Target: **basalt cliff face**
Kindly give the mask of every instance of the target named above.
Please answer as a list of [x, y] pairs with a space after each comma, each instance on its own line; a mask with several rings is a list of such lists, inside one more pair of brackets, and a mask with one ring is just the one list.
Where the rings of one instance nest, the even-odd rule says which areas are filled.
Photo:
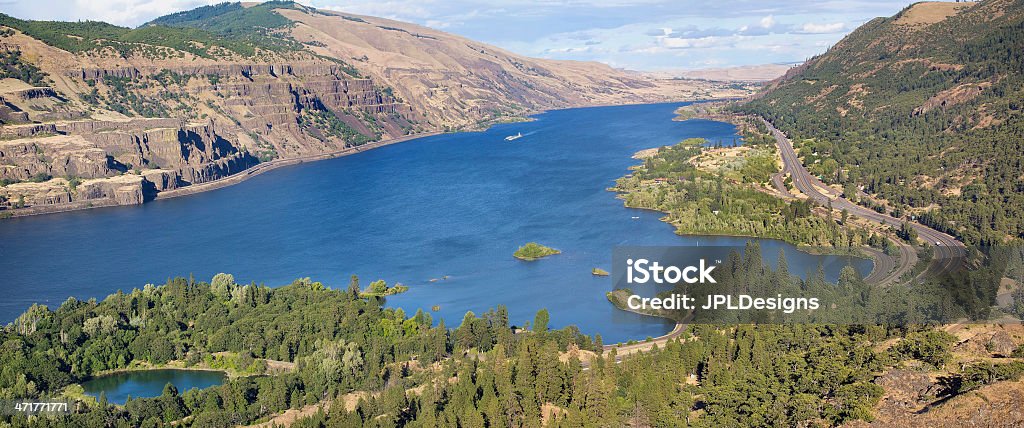
[[538, 110], [579, 106], [679, 100], [743, 95], [744, 91], [719, 83], [647, 79], [599, 64], [527, 58], [457, 36], [406, 23], [377, 18], [316, 10], [287, 1], [252, 5], [229, 3], [169, 15], [135, 30], [95, 22], [71, 23], [25, 21], [0, 14], [0, 52], [4, 65], [0, 82], [0, 202], [5, 214], [46, 211], [47, 206], [130, 204], [140, 203], [163, 192], [220, 179], [262, 163], [340, 153], [357, 146], [411, 135], [471, 128], [494, 121], [513, 120]]

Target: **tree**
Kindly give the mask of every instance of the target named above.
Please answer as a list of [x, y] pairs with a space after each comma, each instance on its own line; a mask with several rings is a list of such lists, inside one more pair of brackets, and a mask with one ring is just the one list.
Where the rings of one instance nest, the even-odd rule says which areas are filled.
[[956, 342], [956, 337], [944, 331], [938, 330], [912, 333], [903, 340], [893, 347], [893, 352], [899, 355], [920, 360], [939, 368], [943, 367], [951, 358], [950, 349], [951, 345]]
[[361, 291], [359, 283], [359, 279], [358, 276], [353, 274], [350, 278], [348, 289], [353, 298], [358, 298]]
[[917, 239], [917, 231], [906, 222], [903, 222], [900, 229], [897, 232], [897, 236], [906, 241], [910, 243], [914, 243]]
[[852, 202], [856, 204], [858, 200], [857, 189], [853, 182], [849, 182], [844, 183], [843, 190], [843, 197]]
[[231, 294], [235, 286], [235, 279], [233, 275], [224, 273], [218, 273], [211, 279], [211, 290], [213, 294], [222, 300], [228, 300], [231, 296]]
[[371, 283], [369, 288], [371, 293], [383, 295], [387, 292], [387, 283], [383, 280], [379, 280]]
[[474, 331], [474, 322], [476, 318], [475, 314], [471, 311], [467, 311], [462, 322], [455, 332], [455, 340], [459, 348], [466, 349], [473, 347], [476, 342]]
[[533, 323], [533, 331], [538, 332], [546, 332], [548, 329], [549, 317], [549, 313], [547, 309], [540, 309], [536, 314]]

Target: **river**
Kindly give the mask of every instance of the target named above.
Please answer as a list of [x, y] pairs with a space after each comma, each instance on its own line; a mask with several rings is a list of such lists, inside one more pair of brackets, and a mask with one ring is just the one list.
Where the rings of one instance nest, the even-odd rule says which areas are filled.
[[[740, 245], [745, 238], [677, 236], [655, 213], [628, 209], [607, 189], [637, 161], [629, 157], [637, 151], [697, 136], [731, 145], [738, 138], [731, 124], [703, 120], [671, 121], [678, 103], [559, 110], [537, 115], [532, 122], [497, 125], [484, 132], [435, 135], [346, 157], [277, 169], [236, 185], [191, 196], [156, 201], [139, 206], [106, 208], [0, 221], [1, 320], [8, 323], [35, 301], [55, 308], [70, 296], [100, 299], [113, 292], [190, 274], [207, 281], [218, 272], [233, 273], [239, 282], [255, 281], [276, 287], [307, 276], [336, 288], [346, 288], [350, 274], [359, 275], [364, 286], [376, 278], [411, 286], [406, 294], [389, 297], [386, 304], [412, 313], [418, 308], [440, 307], [432, 316], [456, 327], [468, 309], [480, 313], [501, 303], [507, 306], [512, 322], [520, 325], [542, 307], [550, 310], [552, 328], [574, 324], [587, 334], [601, 333], [605, 343], [662, 335], [672, 327], [663, 320], [618, 311], [604, 299], [612, 280], [590, 274], [594, 266], [610, 270], [612, 248], [618, 245]], [[790, 270], [797, 273], [812, 271], [821, 263], [831, 280], [850, 262], [865, 276], [871, 269], [870, 260], [804, 254], [784, 242], [762, 240], [762, 254], [773, 263], [780, 249], [786, 251]], [[511, 257], [516, 248], [531, 240], [562, 250], [562, 254], [534, 262], [522, 262]], [[504, 137], [522, 132], [523, 138], [507, 142]]]

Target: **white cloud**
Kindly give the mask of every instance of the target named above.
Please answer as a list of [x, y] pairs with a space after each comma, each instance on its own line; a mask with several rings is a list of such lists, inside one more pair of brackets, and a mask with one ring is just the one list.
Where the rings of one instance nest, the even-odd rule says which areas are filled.
[[[303, 4], [319, 8], [407, 21], [447, 31], [522, 54], [565, 59], [595, 60], [632, 68], [696, 67], [710, 63], [733, 65], [799, 61], [821, 52], [858, 24], [876, 16], [892, 15], [913, 0], [734, 0], [726, 2], [699, 2], [695, 0], [298, 0]], [[135, 26], [165, 14], [229, 0], [47, 0], [42, 8], [38, 0], [0, 0], [0, 11], [27, 19], [102, 20], [120, 25]]]
[[709, 37], [689, 38], [664, 38], [660, 40], [662, 46], [667, 48], [674, 49], [707, 48], [714, 47], [733, 46], [739, 40], [743, 38], [739, 36], [722, 37], [716, 36], [707, 36]]
[[63, 12], [72, 12], [84, 19], [98, 20], [125, 26], [134, 26], [160, 16], [205, 5], [217, 3], [213, 0], [110, 0], [105, 1], [73, 0]]
[[842, 32], [846, 30], [846, 24], [841, 22], [829, 23], [822, 23], [822, 24], [810, 22], [802, 25], [797, 32], [803, 34], [829, 34]]
[[660, 54], [670, 52], [670, 50], [659, 46], [649, 46], [651, 47], [637, 48], [626, 51], [629, 53], [644, 54]]
[[588, 46], [584, 47], [573, 47], [553, 48], [544, 50], [547, 53], [582, 53], [589, 52], [593, 49]]
[[320, 8], [341, 12], [407, 21], [421, 21], [429, 19], [436, 19], [437, 15], [423, 5], [431, 3], [427, 1], [414, 3], [400, 0], [392, 1], [374, 1], [370, 2], [356, 1], [315, 1], [310, 5]]

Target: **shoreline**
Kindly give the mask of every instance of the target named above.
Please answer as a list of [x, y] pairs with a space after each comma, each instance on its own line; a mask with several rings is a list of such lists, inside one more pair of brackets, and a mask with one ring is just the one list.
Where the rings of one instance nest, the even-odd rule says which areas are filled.
[[186, 196], [226, 187], [243, 182], [260, 174], [280, 168], [300, 164], [344, 157], [383, 147], [390, 145], [443, 134], [441, 130], [424, 133], [415, 134], [369, 143], [359, 146], [350, 147], [337, 151], [294, 158], [272, 160], [264, 163], [260, 163], [250, 168], [222, 178], [207, 182], [158, 193], [150, 202]]
[[284, 167], [305, 163], [338, 158], [356, 154], [386, 146], [422, 138], [444, 134], [443, 130], [414, 134], [369, 143], [359, 146], [355, 146], [332, 152], [285, 159], [276, 159], [266, 162], [257, 164], [245, 170], [214, 180], [157, 193], [154, 197], [140, 204], [130, 205], [120, 205], [110, 198], [72, 202], [67, 204], [34, 206], [15, 210], [4, 210], [13, 218], [27, 217], [86, 210], [95, 208], [114, 207], [125, 207], [142, 205], [156, 201], [191, 195], [235, 185], [263, 173]]
[[198, 367], [182, 366], [180, 367], [172, 365], [167, 364], [163, 365], [156, 365], [144, 366], [126, 367], [101, 371], [83, 380], [83, 382], [86, 382], [105, 377], [123, 374], [128, 374], [136, 372], [146, 372], [167, 370], [168, 371], [185, 371], [208, 372], [217, 372], [222, 373], [227, 377], [232, 377], [229, 370]]
[[1, 210], [8, 217], [0, 217], [0, 221], [11, 219], [87, 210], [97, 208], [138, 206], [159, 200], [191, 195], [222, 188], [237, 184], [257, 175], [283, 167], [343, 157], [403, 142], [450, 133], [473, 132], [481, 132], [500, 124], [526, 122], [536, 120], [533, 116], [557, 110], [618, 106], [683, 103], [698, 103], [729, 100], [722, 98], [708, 98], [687, 100], [601, 104], [568, 107], [561, 109], [529, 110], [522, 112], [522, 116], [496, 118], [463, 127], [453, 131], [431, 131], [372, 142], [359, 146], [355, 146], [331, 152], [284, 159], [276, 159], [255, 165], [242, 171], [210, 181], [161, 192], [140, 204], [122, 205], [109, 198], [76, 201], [64, 204], [52, 205], [40, 205], [17, 209]]
[[[606, 191], [616, 194], [616, 198], [623, 201], [623, 208], [658, 214], [662, 216], [659, 221], [673, 228], [673, 234], [686, 237], [720, 237], [743, 238], [759, 240], [772, 240], [793, 246], [798, 251], [812, 255], [842, 256], [863, 259], [872, 261], [872, 271], [863, 277], [867, 278], [873, 274], [879, 265], [885, 263], [878, 259], [879, 250], [868, 246], [852, 247], [844, 249], [833, 247], [822, 247], [796, 243], [780, 238], [738, 233], [711, 233], [707, 232], [693, 233], [680, 233], [677, 226], [671, 222], [665, 220], [669, 213], [655, 209], [628, 205], [622, 196], [626, 193], [619, 192], [614, 186], [606, 188]], [[709, 121], [718, 119], [705, 119]]]
[[663, 314], [650, 313], [631, 309], [627, 307], [619, 306], [611, 297], [617, 290], [613, 290], [606, 294], [608, 302], [616, 309], [621, 311], [664, 320], [674, 323], [673, 328], [660, 336], [615, 343], [602, 345], [602, 351], [605, 352], [615, 350], [617, 355], [628, 355], [636, 352], [640, 352], [649, 350], [655, 346], [663, 346], [670, 341], [678, 338], [685, 332], [690, 320], [694, 316], [692, 312], [681, 320], [675, 319]]
[[[812, 246], [788, 241], [780, 238], [757, 236], [746, 234], [712, 233], [679, 233], [677, 225], [665, 220], [668, 213], [654, 209], [630, 206], [625, 203], [624, 194], [613, 186], [606, 189], [617, 194], [617, 198], [624, 201], [624, 206], [631, 209], [654, 212], [664, 215], [659, 220], [673, 227], [674, 233], [680, 236], [715, 236], [744, 238], [761, 240], [766, 239], [774, 240], [791, 245], [799, 251], [810, 255], [825, 255], [850, 257], [868, 260], [872, 261], [872, 269], [862, 278], [870, 283], [882, 284], [888, 282], [900, 272], [896, 271], [899, 266], [894, 257], [887, 254], [878, 249], [866, 245], [846, 248]], [[700, 109], [700, 107], [693, 108], [696, 102], [678, 108], [674, 111], [675, 117], [670, 120], [674, 122], [683, 122], [696, 119], [722, 122], [731, 124], [736, 127], [739, 133], [740, 128], [751, 125], [747, 120], [752, 118], [746, 116]], [[713, 103], [733, 101], [737, 99], [718, 99], [709, 101], [712, 107], [717, 106]]]
[[[859, 251], [878, 250], [871, 247], [863, 246], [855, 248], [851, 247], [845, 250], [840, 249], [833, 247], [823, 247], [794, 243], [781, 238], [773, 237], [758, 236], [749, 234], [733, 233], [711, 233], [707, 232], [693, 233], [679, 233], [676, 228], [672, 233], [678, 236], [693, 237], [720, 237], [743, 238], [761, 240], [772, 240], [793, 246], [797, 250], [807, 254], [816, 255], [844, 256], [870, 260], [875, 260], [872, 256]], [[639, 207], [635, 207], [623, 204], [624, 208], [653, 213], [661, 214], [667, 217], [668, 213], [655, 209]], [[675, 228], [677, 227], [672, 223], [659, 218], [659, 221]], [[615, 190], [608, 190], [615, 193]]]
[[[228, 176], [210, 181], [161, 192], [140, 204], [128, 205], [121, 205], [109, 198], [77, 201], [58, 205], [40, 205], [0, 211], [10, 215], [5, 218], [0, 217], [0, 222], [9, 219], [88, 210], [93, 208], [120, 207], [143, 205], [159, 200], [191, 195], [222, 188], [237, 184], [257, 175], [283, 167], [343, 157], [402, 142], [449, 133], [474, 132], [481, 132], [500, 124], [526, 122], [536, 120], [533, 116], [560, 109], [547, 109], [543, 110], [527, 110], [522, 112], [522, 116], [496, 118], [463, 127], [453, 131], [433, 131], [403, 136], [369, 143], [359, 146], [355, 146], [332, 152], [285, 159], [276, 159], [256, 165]], [[566, 109], [654, 104], [687, 103], [696, 103], [729, 100], [724, 98], [709, 98], [703, 99], [649, 102], [634, 102], [566, 107]]]
[[[745, 234], [687, 233], [679, 233], [677, 227], [673, 223], [664, 220], [668, 213], [654, 209], [630, 206], [624, 203], [624, 208], [660, 214], [659, 221], [673, 228], [673, 234], [686, 237], [721, 237], [742, 238], [758, 240], [771, 240], [790, 245], [798, 251], [810, 255], [835, 256], [855, 258], [872, 261], [872, 269], [862, 278], [866, 281], [874, 283], [884, 283], [892, 274], [891, 270], [883, 272], [878, 269], [882, 267], [896, 267], [895, 259], [878, 249], [864, 245], [856, 248], [852, 247], [845, 249], [812, 246], [794, 243], [779, 238], [758, 236]], [[609, 192], [618, 193], [612, 188], [608, 188]], [[644, 315], [659, 316], [651, 314]]]

